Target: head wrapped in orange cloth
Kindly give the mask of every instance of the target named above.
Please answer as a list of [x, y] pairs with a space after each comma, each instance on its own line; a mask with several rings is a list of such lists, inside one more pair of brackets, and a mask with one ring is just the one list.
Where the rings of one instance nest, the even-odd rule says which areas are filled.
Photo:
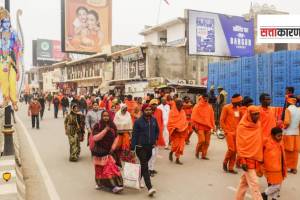
[[260, 112], [259, 107], [255, 106], [251, 106], [247, 108], [247, 113], [244, 115], [237, 128], [236, 142], [237, 146], [237, 152], [239, 157], [244, 158], [252, 159], [258, 161], [262, 161], [263, 157], [263, 151], [262, 134], [261, 125], [259, 121], [259, 116]]
[[201, 96], [200, 95], [199, 101], [195, 106], [193, 109], [192, 115], [191, 118], [194, 123], [197, 123], [201, 125], [204, 125], [210, 128], [211, 129], [213, 129], [215, 125], [214, 118], [214, 114], [213, 110], [211, 106], [208, 102], [208, 95], [206, 94]]
[[287, 103], [291, 105], [295, 105], [297, 102], [297, 98], [295, 96], [291, 96], [287, 98]]
[[242, 103], [243, 99], [243, 97], [241, 95], [237, 94], [233, 96], [231, 100], [232, 103], [235, 104]]

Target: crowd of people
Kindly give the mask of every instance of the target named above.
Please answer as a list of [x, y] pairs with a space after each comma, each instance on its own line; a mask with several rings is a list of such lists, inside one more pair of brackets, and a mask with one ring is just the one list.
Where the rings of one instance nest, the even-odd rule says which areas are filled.
[[[212, 134], [219, 129], [223, 131], [225, 135], [227, 146], [222, 166], [225, 173], [238, 174], [236, 168], [241, 168], [243, 172], [236, 195], [236, 200], [244, 199], [248, 187], [254, 200], [265, 200], [269, 197], [274, 200], [279, 198], [281, 185], [288, 173], [297, 174], [298, 156], [300, 145], [299, 127], [300, 123], [300, 109], [296, 107], [297, 101], [293, 87], [286, 87], [286, 99], [281, 116], [276, 115], [274, 109], [271, 105], [271, 95], [264, 93], [260, 95], [260, 106], [254, 106], [251, 97], [243, 97], [239, 94], [234, 94], [231, 98], [231, 102], [227, 103], [227, 93], [222, 87], [218, 87], [218, 93], [216, 97], [213, 86], [207, 94], [201, 94], [195, 103], [187, 96], [180, 100], [177, 94], [173, 95], [163, 94], [154, 99], [154, 94], [141, 98], [134, 98], [130, 95], [119, 97], [111, 95], [98, 96], [94, 94], [87, 96], [66, 96], [62, 94], [52, 96], [46, 95], [39, 95], [33, 98], [29, 105], [29, 113], [32, 118], [32, 127], [39, 128], [39, 114], [42, 119], [46, 101], [50, 110], [51, 102], [54, 107], [54, 117], [58, 118], [58, 113], [61, 109], [64, 117], [65, 131], [70, 143], [70, 162], [77, 162], [80, 155], [80, 144], [84, 139], [87, 131], [87, 144], [90, 148], [95, 169], [95, 178], [98, 189], [105, 187], [116, 193], [120, 193], [124, 187], [121, 171], [123, 162], [140, 163], [141, 169], [141, 175], [148, 190], [149, 196], [153, 196], [156, 192], [151, 183], [151, 178], [157, 174], [155, 166], [159, 149], [169, 150], [169, 160], [179, 165], [183, 165], [181, 158], [184, 154], [184, 147], [190, 144], [190, 138], [193, 133], [197, 135], [197, 143], [195, 147], [195, 159], [209, 160], [209, 147]], [[257, 178], [265, 175], [268, 185], [267, 189], [261, 194], [258, 179]]]

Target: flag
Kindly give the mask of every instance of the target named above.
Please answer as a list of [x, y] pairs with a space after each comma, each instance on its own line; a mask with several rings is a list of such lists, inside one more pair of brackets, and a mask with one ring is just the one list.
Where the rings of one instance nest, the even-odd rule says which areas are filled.
[[168, 1], [169, 0], [164, 0], [165, 3], [169, 5], [170, 5]]

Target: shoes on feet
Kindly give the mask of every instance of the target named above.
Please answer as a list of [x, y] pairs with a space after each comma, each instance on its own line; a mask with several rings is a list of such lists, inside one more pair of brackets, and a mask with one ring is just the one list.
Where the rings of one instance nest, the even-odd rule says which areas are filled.
[[209, 158], [205, 157], [200, 158], [204, 160], [209, 160]]
[[226, 173], [228, 170], [227, 163], [223, 163], [223, 169]]
[[95, 188], [96, 190], [100, 190], [104, 187], [102, 186], [98, 186], [100, 185], [96, 184]]
[[296, 174], [297, 174], [297, 169], [291, 169], [289, 172], [289, 173]]
[[169, 154], [169, 159], [172, 163], [173, 159], [173, 154], [172, 150]]
[[238, 172], [233, 170], [228, 170], [228, 173], [234, 174], [238, 174]]
[[112, 191], [113, 193], [118, 194], [123, 191], [123, 187], [117, 187], [117, 186], [113, 188]]
[[77, 162], [78, 160], [79, 159], [71, 158], [68, 160], [71, 162]]
[[182, 161], [181, 163], [178, 157], [176, 160], [176, 164], [181, 165], [183, 165]]
[[148, 196], [152, 197], [156, 192], [156, 190], [152, 188], [148, 191]]
[[262, 192], [264, 193], [261, 193], [262, 199], [264, 200], [268, 200], [268, 195], [267, 197], [266, 193]]
[[149, 175], [152, 177], [156, 176], [155, 175], [153, 172], [153, 170], [149, 170]]

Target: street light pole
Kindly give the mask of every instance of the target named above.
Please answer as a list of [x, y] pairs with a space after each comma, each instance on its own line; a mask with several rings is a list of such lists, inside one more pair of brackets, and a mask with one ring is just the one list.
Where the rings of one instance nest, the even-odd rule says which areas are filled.
[[10, 0], [5, 0], [5, 9], [9, 11], [10, 13]]
[[9, 105], [5, 107], [4, 122], [5, 120], [3, 132], [4, 136], [4, 145], [3, 156], [9, 156], [14, 155], [15, 151], [14, 152], [13, 135], [14, 130], [11, 121], [12, 109], [11, 105]]

